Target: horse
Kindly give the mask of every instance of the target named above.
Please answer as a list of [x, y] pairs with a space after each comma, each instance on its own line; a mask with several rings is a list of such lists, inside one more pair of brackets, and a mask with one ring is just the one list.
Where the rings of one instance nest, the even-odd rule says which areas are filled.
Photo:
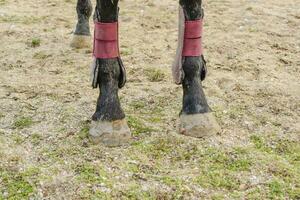
[[[126, 84], [126, 72], [119, 51], [119, 25], [118, 21], [119, 11], [118, 0], [97, 0], [97, 4], [95, 10], [93, 19], [95, 28], [94, 32], [93, 53], [94, 57], [92, 71], [92, 88], [99, 88], [100, 92], [97, 102], [96, 110], [92, 117], [92, 121], [89, 133], [89, 136], [92, 142], [97, 144], [101, 143], [108, 146], [119, 146], [128, 143], [132, 137], [123, 111], [119, 100], [118, 91]], [[205, 79], [207, 72], [206, 62], [203, 55], [202, 42], [202, 35], [204, 12], [202, 5], [202, 0], [179, 0], [179, 13], [178, 46], [174, 63], [173, 62], [172, 72], [175, 83], [182, 86], [183, 91], [182, 108], [179, 115], [180, 120], [179, 133], [191, 137], [201, 138], [216, 134], [221, 130], [208, 104], [201, 82]], [[90, 47], [91, 43], [91, 34], [89, 25], [89, 21], [92, 14], [93, 7], [90, 0], [78, 0], [76, 9], [77, 11], [78, 19], [71, 44], [71, 46], [78, 48]]]

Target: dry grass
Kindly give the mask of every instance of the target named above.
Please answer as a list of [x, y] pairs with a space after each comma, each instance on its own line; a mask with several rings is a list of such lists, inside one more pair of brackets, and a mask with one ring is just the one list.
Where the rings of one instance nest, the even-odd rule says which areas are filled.
[[299, 94], [299, 10], [295, 1], [251, 1], [205, 1], [206, 18], [205, 31], [205, 45], [209, 74], [204, 87], [210, 103], [223, 129], [222, 134], [202, 140], [180, 136], [176, 132], [178, 114], [181, 107], [182, 89], [172, 83], [170, 67], [175, 52], [177, 23], [177, 2], [169, 0], [163, 1], [127, 0], [121, 1], [121, 34], [121, 46], [124, 62], [127, 67], [129, 81], [126, 87], [120, 91], [121, 102], [135, 138], [131, 145], [112, 149], [90, 144], [86, 139], [98, 92], [90, 88], [88, 72], [91, 58], [89, 49], [75, 50], [70, 48], [71, 32], [75, 23], [75, 0], [56, 1], [14, 1], [0, 0], [0, 45], [0, 84], [0, 199], [210, 199], [299, 199], [300, 195]]

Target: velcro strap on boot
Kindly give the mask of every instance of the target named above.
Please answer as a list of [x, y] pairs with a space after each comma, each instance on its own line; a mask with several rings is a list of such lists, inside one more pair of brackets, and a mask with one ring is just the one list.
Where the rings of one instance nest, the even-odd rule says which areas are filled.
[[95, 22], [94, 41], [94, 46], [93, 53], [94, 57], [99, 58], [107, 59], [108, 58], [115, 58], [119, 57], [119, 53], [118, 34], [118, 22], [109, 23]]
[[185, 21], [184, 40], [183, 48], [182, 52], [182, 56], [200, 56], [203, 54], [202, 41], [203, 24], [203, 20], [201, 18], [200, 20], [190, 21]]

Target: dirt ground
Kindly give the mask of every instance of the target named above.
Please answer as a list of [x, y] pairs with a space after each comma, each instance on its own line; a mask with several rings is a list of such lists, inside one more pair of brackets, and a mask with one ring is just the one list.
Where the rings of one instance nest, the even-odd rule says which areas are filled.
[[209, 73], [204, 85], [208, 100], [223, 130], [221, 134], [203, 140], [177, 135], [178, 116], [181, 106], [182, 88], [173, 84], [170, 67], [175, 53], [177, 34], [177, 1], [165, 0], [120, 0], [121, 44], [122, 56], [128, 72], [128, 84], [120, 92], [121, 101], [134, 136], [134, 142], [126, 147], [110, 148], [90, 144], [87, 139], [88, 127], [95, 108], [98, 90], [92, 90], [89, 78], [89, 70], [91, 62], [91, 49], [76, 50], [69, 46], [76, 21], [75, 0], [0, 0], [0, 199], [278, 199], [300, 199], [300, 8], [300, 0], [271, 1], [257, 0], [205, 0], [205, 55], [208, 62]]

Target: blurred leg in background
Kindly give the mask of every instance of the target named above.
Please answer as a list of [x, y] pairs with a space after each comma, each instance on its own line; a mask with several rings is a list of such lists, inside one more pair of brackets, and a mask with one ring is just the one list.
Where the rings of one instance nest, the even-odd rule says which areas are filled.
[[77, 7], [76, 7], [78, 18], [77, 24], [74, 33], [73, 38], [71, 42], [71, 46], [75, 48], [91, 48], [92, 44], [91, 33], [90, 31], [89, 20], [91, 16], [93, 8], [90, 0], [78, 0], [77, 3]]

